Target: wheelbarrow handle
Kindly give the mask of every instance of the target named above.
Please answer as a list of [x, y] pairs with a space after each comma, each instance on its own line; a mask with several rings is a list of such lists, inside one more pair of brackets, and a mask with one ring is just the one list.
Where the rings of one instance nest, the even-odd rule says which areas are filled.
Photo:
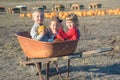
[[108, 51], [112, 51], [114, 49], [109, 47], [107, 48], [101, 48], [94, 50], [87, 51], [81, 52], [74, 54], [69, 55], [67, 56], [63, 56], [63, 59], [68, 59], [79, 58], [89, 56], [93, 54], [95, 54]]
[[93, 54], [104, 52], [108, 51], [112, 51], [114, 49], [109, 47], [107, 48], [101, 48], [94, 50], [82, 52], [82, 57], [89, 56]]
[[112, 48], [108, 47], [110, 48], [102, 48], [98, 49], [98, 53], [108, 51], [112, 51], [114, 49]]

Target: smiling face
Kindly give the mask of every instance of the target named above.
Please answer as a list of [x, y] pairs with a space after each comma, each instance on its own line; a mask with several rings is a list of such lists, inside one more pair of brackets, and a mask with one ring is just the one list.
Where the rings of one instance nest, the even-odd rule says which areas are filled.
[[57, 29], [58, 29], [57, 24], [57, 22], [55, 21], [51, 21], [50, 27], [49, 25], [51, 31], [53, 32], [51, 33], [56, 33]]
[[33, 16], [33, 21], [36, 23], [41, 24], [39, 25], [43, 24], [44, 18], [44, 13], [42, 12], [35, 12], [31, 15]]
[[67, 14], [66, 21], [66, 25], [68, 28], [69, 29], [73, 28], [74, 27], [78, 26], [78, 19], [76, 14], [69, 14], [68, 16]]
[[74, 27], [74, 22], [72, 21], [66, 21], [66, 25], [68, 29], [70, 29]]

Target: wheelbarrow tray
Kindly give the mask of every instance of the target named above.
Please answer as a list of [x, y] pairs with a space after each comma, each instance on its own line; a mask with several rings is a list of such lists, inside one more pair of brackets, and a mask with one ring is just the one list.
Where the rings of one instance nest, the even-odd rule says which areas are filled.
[[78, 40], [73, 40], [61, 42], [45, 42], [31, 39], [29, 32], [25, 31], [23, 32], [18, 32], [16, 35], [18, 40], [21, 47], [24, 52], [25, 56], [29, 58], [44, 58], [55, 57], [68, 55], [73, 53], [75, 50], [76, 49]]

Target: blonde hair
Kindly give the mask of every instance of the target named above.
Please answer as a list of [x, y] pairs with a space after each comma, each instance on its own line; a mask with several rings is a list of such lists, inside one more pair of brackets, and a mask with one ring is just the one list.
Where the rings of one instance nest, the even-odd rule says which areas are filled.
[[44, 9], [37, 9], [32, 12], [32, 16], [34, 16], [36, 12], [37, 13], [43, 13], [44, 15]]
[[66, 21], [73, 21], [75, 24], [75, 26], [79, 26], [78, 22], [78, 18], [76, 14], [70, 13], [72, 14], [68, 14], [66, 17]]

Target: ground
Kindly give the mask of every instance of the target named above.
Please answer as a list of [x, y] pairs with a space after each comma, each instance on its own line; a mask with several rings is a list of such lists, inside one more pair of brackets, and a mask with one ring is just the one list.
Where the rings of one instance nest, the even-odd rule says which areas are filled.
[[[97, 49], [103, 47], [112, 47], [114, 51], [105, 52], [97, 54], [94, 54], [90, 56], [86, 57], [73, 59], [71, 60], [70, 75], [70, 80], [120, 80], [120, 76], [119, 78], [120, 72], [120, 15], [107, 15], [103, 16], [93, 16], [79, 17], [79, 24], [80, 24], [79, 28], [81, 32], [81, 40], [79, 40], [78, 45], [76, 51], [77, 52], [84, 50], [90, 50]], [[11, 14], [4, 12], [6, 13], [0, 13], [0, 63], [0, 80], [38, 80], [38, 76], [33, 74], [32, 73], [30, 67], [28, 66], [19, 65], [19, 62], [23, 60], [24, 56], [23, 52], [20, 47], [19, 43], [15, 35], [17, 33], [15, 32], [24, 31], [30, 31], [31, 27], [32, 27], [33, 23], [31, 19], [26, 17], [25, 18], [21, 18], [20, 19], [19, 14]], [[49, 10], [50, 10], [53, 4], [56, 3], [60, 3], [68, 7], [66, 8], [69, 9], [68, 5], [71, 3], [78, 3], [84, 4], [88, 6], [90, 3], [95, 2], [102, 3], [103, 5], [102, 9], [115, 9], [120, 8], [120, 1], [118, 0], [82, 0], [78, 1], [76, 0], [72, 1], [65, 0], [67, 1], [61, 0], [51, 0], [53, 1], [45, 0], [41, 1], [37, 0], [31, 0], [27, 1], [23, 0], [17, 2], [17, 0], [9, 0], [3, 1], [5, 0], [0, 0], [0, 5], [7, 7], [14, 7], [15, 5], [24, 4], [28, 6], [29, 8], [27, 9], [29, 9], [35, 5], [43, 4], [47, 5]], [[61, 68], [61, 69], [65, 67], [67, 61], [62, 60], [58, 62], [58, 63]], [[51, 77], [50, 76], [50, 80], [57, 80], [59, 76], [55, 75]], [[49, 26], [49, 19], [45, 19], [45, 24]], [[66, 74], [61, 74], [65, 77]], [[52, 64], [50, 68], [53, 68]], [[87, 6], [85, 9], [88, 10]], [[43, 69], [44, 71], [44, 66]]]

